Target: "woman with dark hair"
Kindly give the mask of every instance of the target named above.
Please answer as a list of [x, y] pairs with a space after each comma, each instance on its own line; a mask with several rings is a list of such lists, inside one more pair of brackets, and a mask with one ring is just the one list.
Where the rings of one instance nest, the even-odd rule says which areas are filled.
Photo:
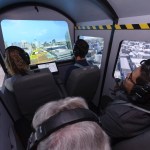
[[25, 52], [22, 48], [15, 46], [10, 46], [6, 48], [5, 53], [5, 64], [9, 74], [11, 75], [11, 78], [6, 79], [4, 85], [5, 83], [5, 86], [8, 90], [13, 92], [13, 84], [16, 79], [21, 76], [26, 75], [29, 70], [30, 59], [28, 53]]

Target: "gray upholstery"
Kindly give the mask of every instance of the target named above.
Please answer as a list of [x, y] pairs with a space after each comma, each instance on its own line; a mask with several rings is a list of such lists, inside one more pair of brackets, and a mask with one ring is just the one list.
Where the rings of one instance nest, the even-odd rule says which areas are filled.
[[87, 66], [87, 67], [76, 69], [73, 70], [70, 75], [67, 81], [66, 85], [66, 89], [69, 96], [80, 96], [86, 99], [87, 101], [88, 102], [92, 100], [94, 96], [98, 86], [100, 75], [100, 69], [96, 66]]
[[2, 102], [1, 101], [1, 97], [0, 100], [0, 150], [24, 150], [22, 145], [21, 144], [20, 140], [18, 138], [16, 133], [14, 129], [14, 125], [12, 120], [4, 106]]
[[150, 136], [150, 129], [144, 133], [140, 135], [130, 139], [124, 140], [118, 143], [114, 146], [113, 146], [112, 150], [149, 150], [150, 148], [150, 140], [149, 142]]
[[22, 114], [28, 119], [31, 120], [35, 112], [39, 107], [47, 102], [54, 100], [60, 99], [61, 97], [58, 87], [56, 85], [52, 75], [48, 68], [44, 69], [43, 69], [36, 71], [32, 71], [27, 75], [23, 76], [15, 81], [14, 86], [14, 91], [18, 105]]
[[4, 87], [3, 93], [1, 90], [0, 92], [0, 96], [3, 102], [7, 108], [11, 115], [14, 120], [15, 121], [21, 118], [21, 115], [18, 108], [15, 98], [14, 93], [11, 92]]

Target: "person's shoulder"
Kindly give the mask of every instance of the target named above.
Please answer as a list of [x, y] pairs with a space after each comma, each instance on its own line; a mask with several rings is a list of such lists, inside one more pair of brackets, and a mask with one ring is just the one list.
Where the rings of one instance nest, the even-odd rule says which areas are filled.
[[12, 77], [5, 79], [4, 84], [7, 89], [12, 92], [14, 91], [13, 86], [14, 82], [19, 78], [22, 76], [19, 74], [15, 74], [17, 75], [13, 75]]
[[135, 105], [128, 101], [129, 102], [122, 100], [117, 100], [112, 102], [106, 107], [105, 112], [105, 113], [111, 116], [119, 118], [119, 120], [123, 120], [123, 121], [127, 119], [129, 120], [133, 118], [141, 118], [141, 116], [144, 117], [144, 116], [146, 117], [148, 116], [150, 120], [150, 113], [147, 113], [147, 111], [143, 111], [146, 109], [142, 109], [142, 108]]
[[4, 81], [5, 88], [6, 87], [9, 91], [13, 91], [13, 88], [12, 77], [8, 78]]
[[5, 82], [12, 82], [12, 77], [8, 77], [10, 78], [5, 79]]

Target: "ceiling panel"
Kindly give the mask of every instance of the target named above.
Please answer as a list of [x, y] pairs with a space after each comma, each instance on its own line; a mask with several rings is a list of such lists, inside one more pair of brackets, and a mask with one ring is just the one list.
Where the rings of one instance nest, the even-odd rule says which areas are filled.
[[130, 17], [137, 16], [150, 15], [150, 0], [108, 0], [108, 1], [114, 9], [118, 15], [120, 17], [118, 18]]
[[63, 12], [75, 20], [75, 22], [83, 22], [90, 21], [105, 20], [109, 19], [109, 16], [103, 11], [104, 9], [97, 0], [34, 0], [36, 1], [30, 0], [0, 0], [0, 9], [9, 5], [26, 2], [37, 2], [42, 3], [49, 6], [53, 7]]

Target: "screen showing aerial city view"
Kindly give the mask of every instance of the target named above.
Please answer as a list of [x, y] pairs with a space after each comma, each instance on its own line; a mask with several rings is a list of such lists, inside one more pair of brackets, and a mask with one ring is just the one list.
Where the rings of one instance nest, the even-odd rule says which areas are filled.
[[115, 79], [116, 78], [125, 79], [128, 73], [132, 72], [136, 67], [140, 66], [140, 62], [145, 59], [149, 59], [150, 57], [150, 42], [133, 41], [125, 40], [121, 43], [121, 45], [120, 50], [116, 66], [114, 74]]
[[87, 55], [86, 56], [87, 61], [94, 65], [96, 65], [100, 68], [101, 65], [102, 55], [103, 50], [104, 46], [104, 38], [98, 37], [82, 36], [79, 37], [80, 39], [84, 39], [89, 45], [89, 50]]
[[30, 20], [3, 20], [1, 23], [2, 31], [5, 44], [5, 48], [12, 45], [14, 46], [18, 46], [24, 49], [29, 55], [31, 60], [31, 64], [37, 64], [55, 61], [72, 59], [72, 46], [70, 38], [69, 30], [68, 25], [66, 21], [50, 21]]

